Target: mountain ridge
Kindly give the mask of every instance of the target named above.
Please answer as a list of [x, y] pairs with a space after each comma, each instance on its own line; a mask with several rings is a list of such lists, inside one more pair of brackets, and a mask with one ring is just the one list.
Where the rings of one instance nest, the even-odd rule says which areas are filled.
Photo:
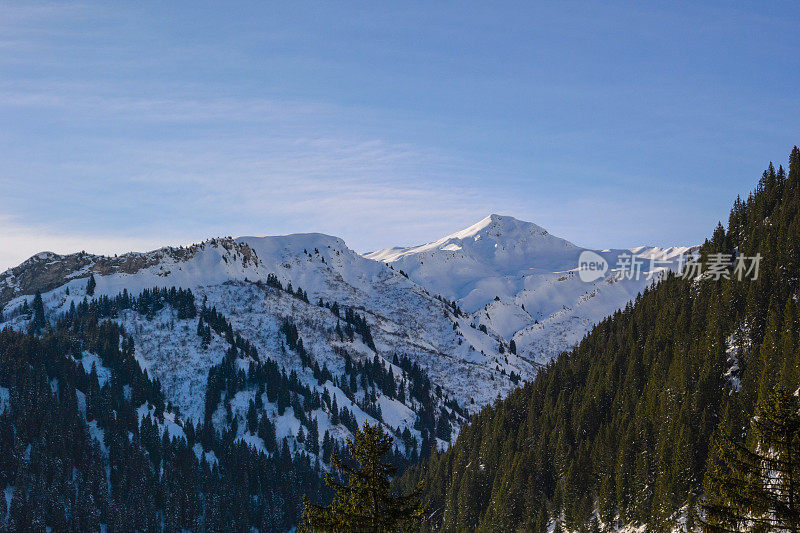
[[[528, 359], [544, 364], [562, 351], [573, 346], [600, 320], [623, 306], [653, 282], [663, 276], [663, 270], [678, 270], [681, 259], [697, 251], [697, 246], [638, 246], [633, 248], [596, 250], [580, 247], [567, 240], [554, 236], [541, 226], [505, 215], [492, 214], [465, 229], [422, 245], [390, 248], [365, 254], [368, 258], [385, 262], [403, 272], [427, 290], [453, 301], [474, 318], [475, 322], [509, 342], [513, 340], [519, 353]], [[587, 250], [601, 257], [609, 264], [609, 272], [592, 282], [584, 282], [579, 275], [579, 257]], [[657, 260], [656, 268], [642, 269], [640, 279], [626, 279], [620, 269], [611, 268], [629, 255], [645, 263]]]
[[[651, 280], [620, 280], [613, 269], [591, 284], [580, 281], [577, 260], [583, 250], [536, 225], [507, 217], [491, 216], [428, 247], [419, 266], [458, 265], [459, 261], [440, 261], [443, 253], [458, 260], [459, 254], [482, 266], [490, 297], [482, 307], [467, 311], [442, 288], [416, 276], [414, 269], [365, 257], [349, 248], [343, 239], [318, 232], [267, 237], [214, 238], [195, 244], [110, 257], [82, 252], [64, 255], [43, 252], [0, 274], [0, 330], [31, 333], [60, 326], [67, 316], [109, 321], [129, 338], [129, 354], [149, 379], [153, 379], [174, 411], [169, 415], [176, 434], [197, 423], [259, 453], [270, 451], [272, 438], [292, 457], [310, 457], [324, 469], [329, 466], [319, 450], [342, 445], [364, 422], [379, 424], [395, 436], [395, 458], [407, 462], [448, 448], [472, 415], [531, 380], [552, 357], [578, 342], [596, 321], [621, 308], [664, 273], [659, 270]], [[78, 356], [85, 371], [95, 365], [99, 376], [114, 373], [95, 353], [85, 351]], [[265, 440], [254, 431], [254, 419], [268, 419], [275, 433]], [[475, 269], [463, 268], [460, 275], [475, 278]], [[597, 252], [611, 260], [624, 252]], [[132, 405], [141, 414], [149, 411], [148, 405]], [[519, 289], [508, 293], [492, 289], [505, 286]], [[406, 255], [407, 260], [419, 259], [420, 253]], [[640, 248], [639, 253], [656, 253], [650, 248]], [[272, 375], [266, 387], [260, 380]]]
[[[426, 417], [432, 425], [446, 417], [438, 444], [445, 447], [458, 427], [466, 418], [444, 404], [449, 401], [466, 413], [488, 403], [512, 390], [521, 376], [532, 376], [536, 366], [516, 356], [501, 353], [501, 340], [471, 326], [459, 311], [384, 264], [366, 259], [347, 247], [342, 239], [321, 234], [296, 234], [276, 237], [252, 237], [212, 239], [189, 247], [166, 248], [112, 258], [81, 253], [68, 255], [40, 254], [0, 276], [0, 294], [5, 294], [0, 325], [26, 331], [31, 317], [24, 312], [32, 293], [41, 291], [45, 317], [52, 322], [87, 299], [112, 298], [124, 293], [134, 296], [158, 286], [192, 290], [198, 307], [202, 304], [221, 312], [237, 332], [288, 372], [297, 371], [301, 380], [314, 390], [343, 389], [338, 383], [319, 384], [308, 368], [301, 368], [297, 350], [286, 348], [287, 321], [296, 331], [311, 362], [330, 369], [337, 378], [345, 371], [345, 351], [354, 362], [372, 361], [376, 353], [390, 367], [394, 356], [405, 356], [424, 370], [426, 377], [436, 382], [431, 413], [419, 411], [423, 405], [407, 397], [404, 403], [372, 393], [370, 402], [384, 407], [382, 415], [376, 418], [363, 409], [355, 411], [357, 420], [383, 420], [392, 429], [409, 429], [418, 440], [424, 439], [418, 416]], [[113, 319], [132, 333], [138, 347], [136, 357], [140, 364], [163, 383], [166, 396], [185, 414], [195, 418], [202, 415], [206, 373], [223, 359], [225, 346], [214, 341], [204, 348], [195, 332], [196, 324], [175, 318], [173, 311], [146, 316], [125, 310]], [[349, 321], [371, 330], [370, 347], [359, 336], [341, 339], [340, 326], [347, 330]], [[397, 386], [406, 381], [403, 371], [394, 366]], [[86, 279], [93, 274], [96, 282], [90, 295]], [[359, 317], [345, 320], [345, 311]], [[333, 432], [342, 440], [349, 433]], [[363, 386], [357, 387], [357, 395], [364, 395]]]
[[[397, 283], [409, 290], [421, 290], [454, 303], [469, 316], [468, 324], [497, 337], [498, 345], [514, 343], [518, 355], [531, 364], [520, 364], [514, 372], [528, 379], [537, 366], [576, 344], [595, 323], [620, 308], [663, 274], [659, 272], [642, 271], [642, 279], [622, 279], [612, 267], [604, 277], [586, 284], [577, 275], [579, 254], [588, 250], [596, 253], [612, 265], [625, 255], [632, 255], [644, 260], [664, 258], [661, 269], [677, 269], [679, 257], [696, 249], [688, 246], [659, 247], [641, 246], [629, 249], [590, 250], [553, 235], [539, 225], [506, 215], [491, 214], [472, 225], [424, 245], [390, 248], [360, 255], [350, 249], [342, 238], [321, 233], [302, 233], [261, 237], [252, 236], [215, 238], [187, 246], [168, 246], [147, 252], [130, 252], [116, 257], [80, 253], [64, 255], [43, 252], [0, 274], [0, 308], [25, 295], [50, 291], [75, 279], [81, 279], [93, 274], [118, 277], [109, 295], [131, 283], [130, 276], [148, 279], [138, 284], [139, 290], [167, 282], [183, 288], [229, 280], [265, 280], [272, 273], [283, 282], [302, 286], [313, 298], [330, 297], [334, 286], [327, 277], [340, 278], [345, 285], [369, 292], [371, 284]], [[291, 267], [292, 259], [304, 255], [306, 264]]]

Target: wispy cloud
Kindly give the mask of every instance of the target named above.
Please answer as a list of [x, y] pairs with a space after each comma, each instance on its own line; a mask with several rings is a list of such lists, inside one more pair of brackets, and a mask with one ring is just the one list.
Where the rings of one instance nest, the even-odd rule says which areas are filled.
[[[12, 158], [0, 161], [0, 182], [6, 194], [0, 201], [0, 214], [5, 213], [0, 268], [8, 267], [41, 250], [118, 252], [131, 245], [161, 245], [185, 242], [223, 234], [276, 234], [300, 231], [318, 231], [339, 235], [360, 251], [436, 237], [437, 232], [449, 232], [486, 215], [494, 206], [463, 172], [462, 162], [437, 150], [341, 130], [336, 123], [345, 123], [353, 110], [313, 103], [207, 97], [190, 99], [84, 95], [79, 87], [64, 85], [51, 93], [16, 90], [0, 84], [0, 109], [27, 110], [55, 109], [70, 117], [71, 136], [59, 142], [57, 157], [40, 158], [35, 151], [17, 147]], [[153, 137], [119, 131], [103, 139], [93, 127], [99, 121], [120, 121], [128, 126], [145, 121]]]
[[[495, 10], [453, 13], [450, 8], [388, 10], [385, 6], [364, 7], [355, 18], [339, 7], [252, 4], [243, 9], [170, 3], [12, 2], [3, 4], [0, 37], [0, 270], [44, 249], [114, 251], [194, 241], [217, 235], [262, 235], [314, 230], [340, 236], [358, 251], [428, 241], [464, 227], [494, 211], [533, 221], [579, 244], [602, 247], [695, 240], [727, 212], [729, 197], [746, 190], [759, 173], [759, 158], [792, 134], [775, 123], [790, 123], [797, 98], [784, 68], [797, 41], [791, 32], [768, 32], [770, 21], [749, 22], [749, 11], [719, 24], [720, 17], [676, 13], [665, 20], [659, 9], [616, 9], [585, 12], [543, 7], [511, 15]], [[653, 21], [685, 29], [684, 20], [707, 20], [716, 29], [711, 37], [702, 23], [675, 46], [670, 32], [620, 32], [623, 11], [627, 27], [651, 28]], [[557, 28], [576, 23], [583, 29], [567, 39]], [[748, 67], [755, 83], [734, 83]], [[784, 83], [763, 84], [763, 79], [784, 79]], [[717, 59], [714, 47], [728, 48]]]
[[341, 107], [316, 102], [244, 97], [203, 96], [197, 88], [172, 86], [162, 86], [158, 88], [159, 96], [149, 98], [120, 92], [100, 81], [91, 84], [62, 82], [50, 83], [46, 91], [39, 90], [40, 83], [27, 81], [8, 82], [0, 82], [0, 107], [19, 109], [58, 110], [72, 114], [89, 113], [93, 116], [147, 122], [180, 122], [195, 123], [208, 121], [234, 123], [248, 122], [253, 123], [278, 121], [284, 123], [329, 117], [344, 111]]

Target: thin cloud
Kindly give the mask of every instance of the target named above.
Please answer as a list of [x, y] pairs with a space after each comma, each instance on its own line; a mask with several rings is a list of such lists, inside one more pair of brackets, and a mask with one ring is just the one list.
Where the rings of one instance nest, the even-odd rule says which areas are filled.
[[110, 115], [117, 118], [146, 122], [184, 122], [195, 123], [212, 121], [233, 122], [297, 122], [304, 119], [317, 119], [343, 112], [338, 107], [321, 103], [261, 98], [232, 98], [185, 94], [186, 88], [161, 88], [164, 93], [174, 92], [174, 97], [145, 98], [132, 95], [103, 93], [102, 86], [67, 83], [55, 83], [50, 85], [47, 91], [36, 90], [38, 84], [18, 83], [0, 84], [0, 107], [41, 109], [45, 108], [58, 109], [73, 114], [87, 113], [108, 119]]

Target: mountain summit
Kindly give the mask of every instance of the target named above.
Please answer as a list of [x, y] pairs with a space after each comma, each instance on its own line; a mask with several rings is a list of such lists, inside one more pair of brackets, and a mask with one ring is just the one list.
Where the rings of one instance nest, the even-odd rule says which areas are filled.
[[[294, 441], [300, 426], [314, 419], [338, 442], [348, 438], [354, 425], [368, 421], [407, 435], [405, 452], [446, 446], [471, 414], [535, 375], [541, 365], [578, 342], [595, 323], [623, 307], [658, 276], [619, 280], [612, 269], [591, 284], [580, 280], [577, 258], [586, 250], [553, 235], [537, 225], [507, 216], [491, 215], [475, 224], [429, 244], [359, 255], [337, 237], [314, 233], [266, 237], [214, 238], [198, 244], [111, 257], [81, 253], [66, 255], [42, 253], [0, 274], [0, 329], [30, 330], [36, 304], [38, 321], [53, 324], [70, 312], [96, 309], [132, 335], [137, 363], [159, 382], [167, 399], [188, 419], [210, 419], [218, 430], [227, 428], [232, 416], [246, 417], [254, 391], [247, 389], [226, 397], [221, 408], [205, 396], [209, 375], [223, 366], [232, 341], [248, 348], [237, 363], [243, 370], [270, 360], [302, 394], [310, 395], [308, 410], [317, 394], [348, 408], [350, 426], [343, 426], [335, 409], [288, 415], [276, 406], [265, 406], [265, 414], [275, 422], [278, 439], [289, 439], [299, 449], [314, 450]], [[644, 247], [631, 250], [593, 251], [612, 266], [624, 254], [646, 257], [660, 255], [661, 249]], [[240, 429], [239, 439], [258, 443]], [[201, 319], [186, 315], [194, 307]], [[670, 248], [672, 256], [685, 248]]]
[[371, 253], [365, 257], [391, 264], [407, 273], [410, 277], [430, 290], [457, 301], [465, 310], [473, 312], [496, 296], [511, 296], [523, 288], [512, 282], [522, 275], [539, 272], [567, 271], [577, 267], [577, 261], [582, 249], [566, 240], [553, 236], [540, 226], [508, 216], [493, 214], [468, 227], [431, 243], [404, 248], [392, 248]]
[[[370, 253], [365, 257], [389, 264], [429, 291], [454, 301], [480, 326], [508, 341], [514, 340], [518, 353], [530, 360], [542, 363], [578, 342], [593, 324], [622, 307], [662, 274], [649, 271], [652, 259], [658, 260], [658, 270], [676, 269], [680, 255], [692, 252], [693, 248], [684, 246], [665, 248], [645, 246], [628, 249], [589, 250], [553, 235], [540, 226], [508, 216], [493, 214], [469, 227], [432, 242], [417, 246], [391, 248]], [[587, 251], [593, 252], [609, 263], [608, 273], [593, 282], [587, 284], [577, 276], [580, 255]], [[643, 268], [638, 279], [624, 279], [615, 268], [625, 257], [637, 257]]]
[[572, 265], [570, 261], [577, 258], [578, 247], [566, 240], [553, 236], [540, 226], [508, 216], [493, 214], [468, 227], [431, 243], [405, 248], [392, 248], [367, 254], [368, 258], [389, 263], [395, 262], [403, 263], [403, 259], [411, 257], [423, 258], [432, 258], [438, 255], [468, 258], [492, 270], [512, 270], [531, 266], [531, 262], [533, 258], [549, 269], [557, 264], [566, 268]]

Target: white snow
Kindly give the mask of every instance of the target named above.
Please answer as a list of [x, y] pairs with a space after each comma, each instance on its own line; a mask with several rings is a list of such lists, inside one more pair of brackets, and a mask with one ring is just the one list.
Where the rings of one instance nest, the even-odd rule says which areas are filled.
[[199, 461], [203, 455], [210, 466], [218, 462], [218, 459], [213, 451], [204, 451], [200, 443], [194, 443], [193, 450]]
[[[428, 244], [405, 248], [391, 248], [370, 253], [366, 257], [387, 263], [400, 270], [429, 291], [456, 302], [470, 317], [470, 321], [487, 329], [506, 341], [515, 340], [519, 356], [542, 365], [559, 353], [575, 345], [597, 322], [621, 308], [649, 285], [660, 278], [659, 271], [677, 269], [680, 255], [693, 253], [696, 247], [668, 247], [642, 246], [630, 249], [592, 250], [607, 261], [609, 269], [606, 275], [592, 282], [583, 282], [577, 274], [578, 258], [585, 249], [550, 234], [539, 226], [507, 216], [491, 215], [472, 226]], [[623, 254], [635, 256], [643, 262], [640, 279], [620, 279], [619, 262]]]
[[89, 352], [84, 352], [82, 355], [81, 363], [87, 375], [91, 373], [92, 365], [94, 365], [98, 376], [98, 381], [101, 387], [111, 378], [111, 370], [103, 365], [102, 362], [98, 356]]
[[[349, 249], [341, 239], [316, 233], [275, 236], [213, 239], [187, 248], [170, 248], [103, 259], [105, 276], [93, 268], [102, 258], [89, 256], [88, 262], [65, 276], [63, 285], [42, 295], [49, 320], [85, 299], [87, 275], [94, 271], [96, 282], [95, 296], [115, 296], [125, 288], [134, 297], [146, 288], [174, 286], [193, 290], [198, 306], [205, 298], [229, 319], [235, 331], [254, 344], [262, 359], [271, 358], [288, 373], [296, 371], [300, 382], [314, 390], [335, 395], [339, 406], [350, 408], [359, 424], [373, 419], [330, 382], [319, 386], [310, 369], [303, 369], [297, 355], [286, 348], [280, 324], [288, 316], [296, 325], [311, 359], [340, 377], [344, 369], [343, 349], [356, 361], [376, 356], [357, 335], [353, 342], [337, 338], [336, 324], [345, 325], [330, 309], [316, 305], [319, 299], [355, 309], [369, 324], [377, 351], [387, 366], [395, 354], [408, 357], [424, 369], [434, 386], [441, 387], [440, 407], [447, 396], [472, 413], [515, 388], [511, 373], [530, 380], [542, 363], [580, 340], [592, 325], [629, 301], [651, 281], [618, 280], [613, 272], [592, 283], [583, 283], [576, 272], [577, 258], [584, 249], [552, 235], [539, 226], [504, 216], [492, 215], [472, 226], [424, 246], [389, 249], [362, 256]], [[159, 378], [166, 397], [179, 411], [181, 420], [202, 418], [208, 370], [222, 360], [229, 345], [215, 333], [209, 346], [203, 347], [196, 332], [197, 319], [182, 320], [167, 306], [152, 319], [127, 310], [115, 318], [134, 339], [136, 359], [151, 377]], [[387, 428], [407, 428], [418, 438], [419, 432], [413, 429], [417, 407], [408, 398], [404, 404], [381, 395], [378, 400]], [[287, 437], [293, 442], [301, 423], [290, 408], [280, 417], [274, 404], [264, 403], [276, 423], [278, 438]], [[613, 265], [622, 252], [653, 258], [662, 253], [670, 260], [688, 249], [643, 247], [631, 250], [609, 250], [597, 252]], [[240, 439], [258, 448], [257, 437], [246, 433], [243, 422], [253, 391], [244, 391], [232, 400], [232, 410], [240, 419]], [[9, 312], [31, 296], [18, 293], [18, 277], [9, 270], [0, 277], [0, 286], [17, 291], [3, 310]], [[329, 412], [315, 409], [321, 438], [327, 429], [339, 441], [350, 436], [344, 425], [332, 425]], [[273, 288], [256, 285], [272, 273], [282, 283], [307, 292], [310, 303]], [[110, 375], [95, 355], [84, 352], [81, 362], [88, 372], [94, 362], [102, 384]], [[458, 317], [436, 294], [457, 302], [466, 315]], [[165, 426], [172, 436], [184, 434], [168, 412]], [[28, 261], [57, 263], [63, 256], [46, 254]], [[27, 320], [17, 316], [5, 324], [23, 330]], [[222, 408], [214, 416], [215, 423], [227, 423]], [[508, 352], [511, 339], [516, 343], [518, 356]], [[403, 372], [392, 367], [398, 383]], [[142, 406], [140, 417], [153, 408]], [[251, 361], [240, 360], [245, 368]]]
[[6, 513], [1, 522], [7, 524], [10, 514], [11, 506], [11, 502], [13, 498], [15, 487], [10, 485], [7, 485], [4, 490], [2, 495], [6, 500]]
[[182, 438], [186, 441], [186, 436], [181, 426], [176, 422], [174, 413], [164, 412], [164, 416], [163, 421], [159, 419], [155, 416], [155, 410], [152, 406], [143, 404], [137, 410], [139, 422], [141, 425], [142, 420], [149, 414], [152, 420], [158, 427], [158, 432], [160, 436], [166, 430], [170, 438]]
[[749, 340], [750, 336], [744, 327], [738, 327], [726, 340], [726, 356], [727, 354], [726, 368], [723, 375], [728, 382], [732, 392], [738, 392], [741, 388], [740, 367], [739, 354], [750, 348]]
[[6, 387], [0, 387], [0, 413], [4, 412], [6, 408], [10, 408], [10, 390]]

